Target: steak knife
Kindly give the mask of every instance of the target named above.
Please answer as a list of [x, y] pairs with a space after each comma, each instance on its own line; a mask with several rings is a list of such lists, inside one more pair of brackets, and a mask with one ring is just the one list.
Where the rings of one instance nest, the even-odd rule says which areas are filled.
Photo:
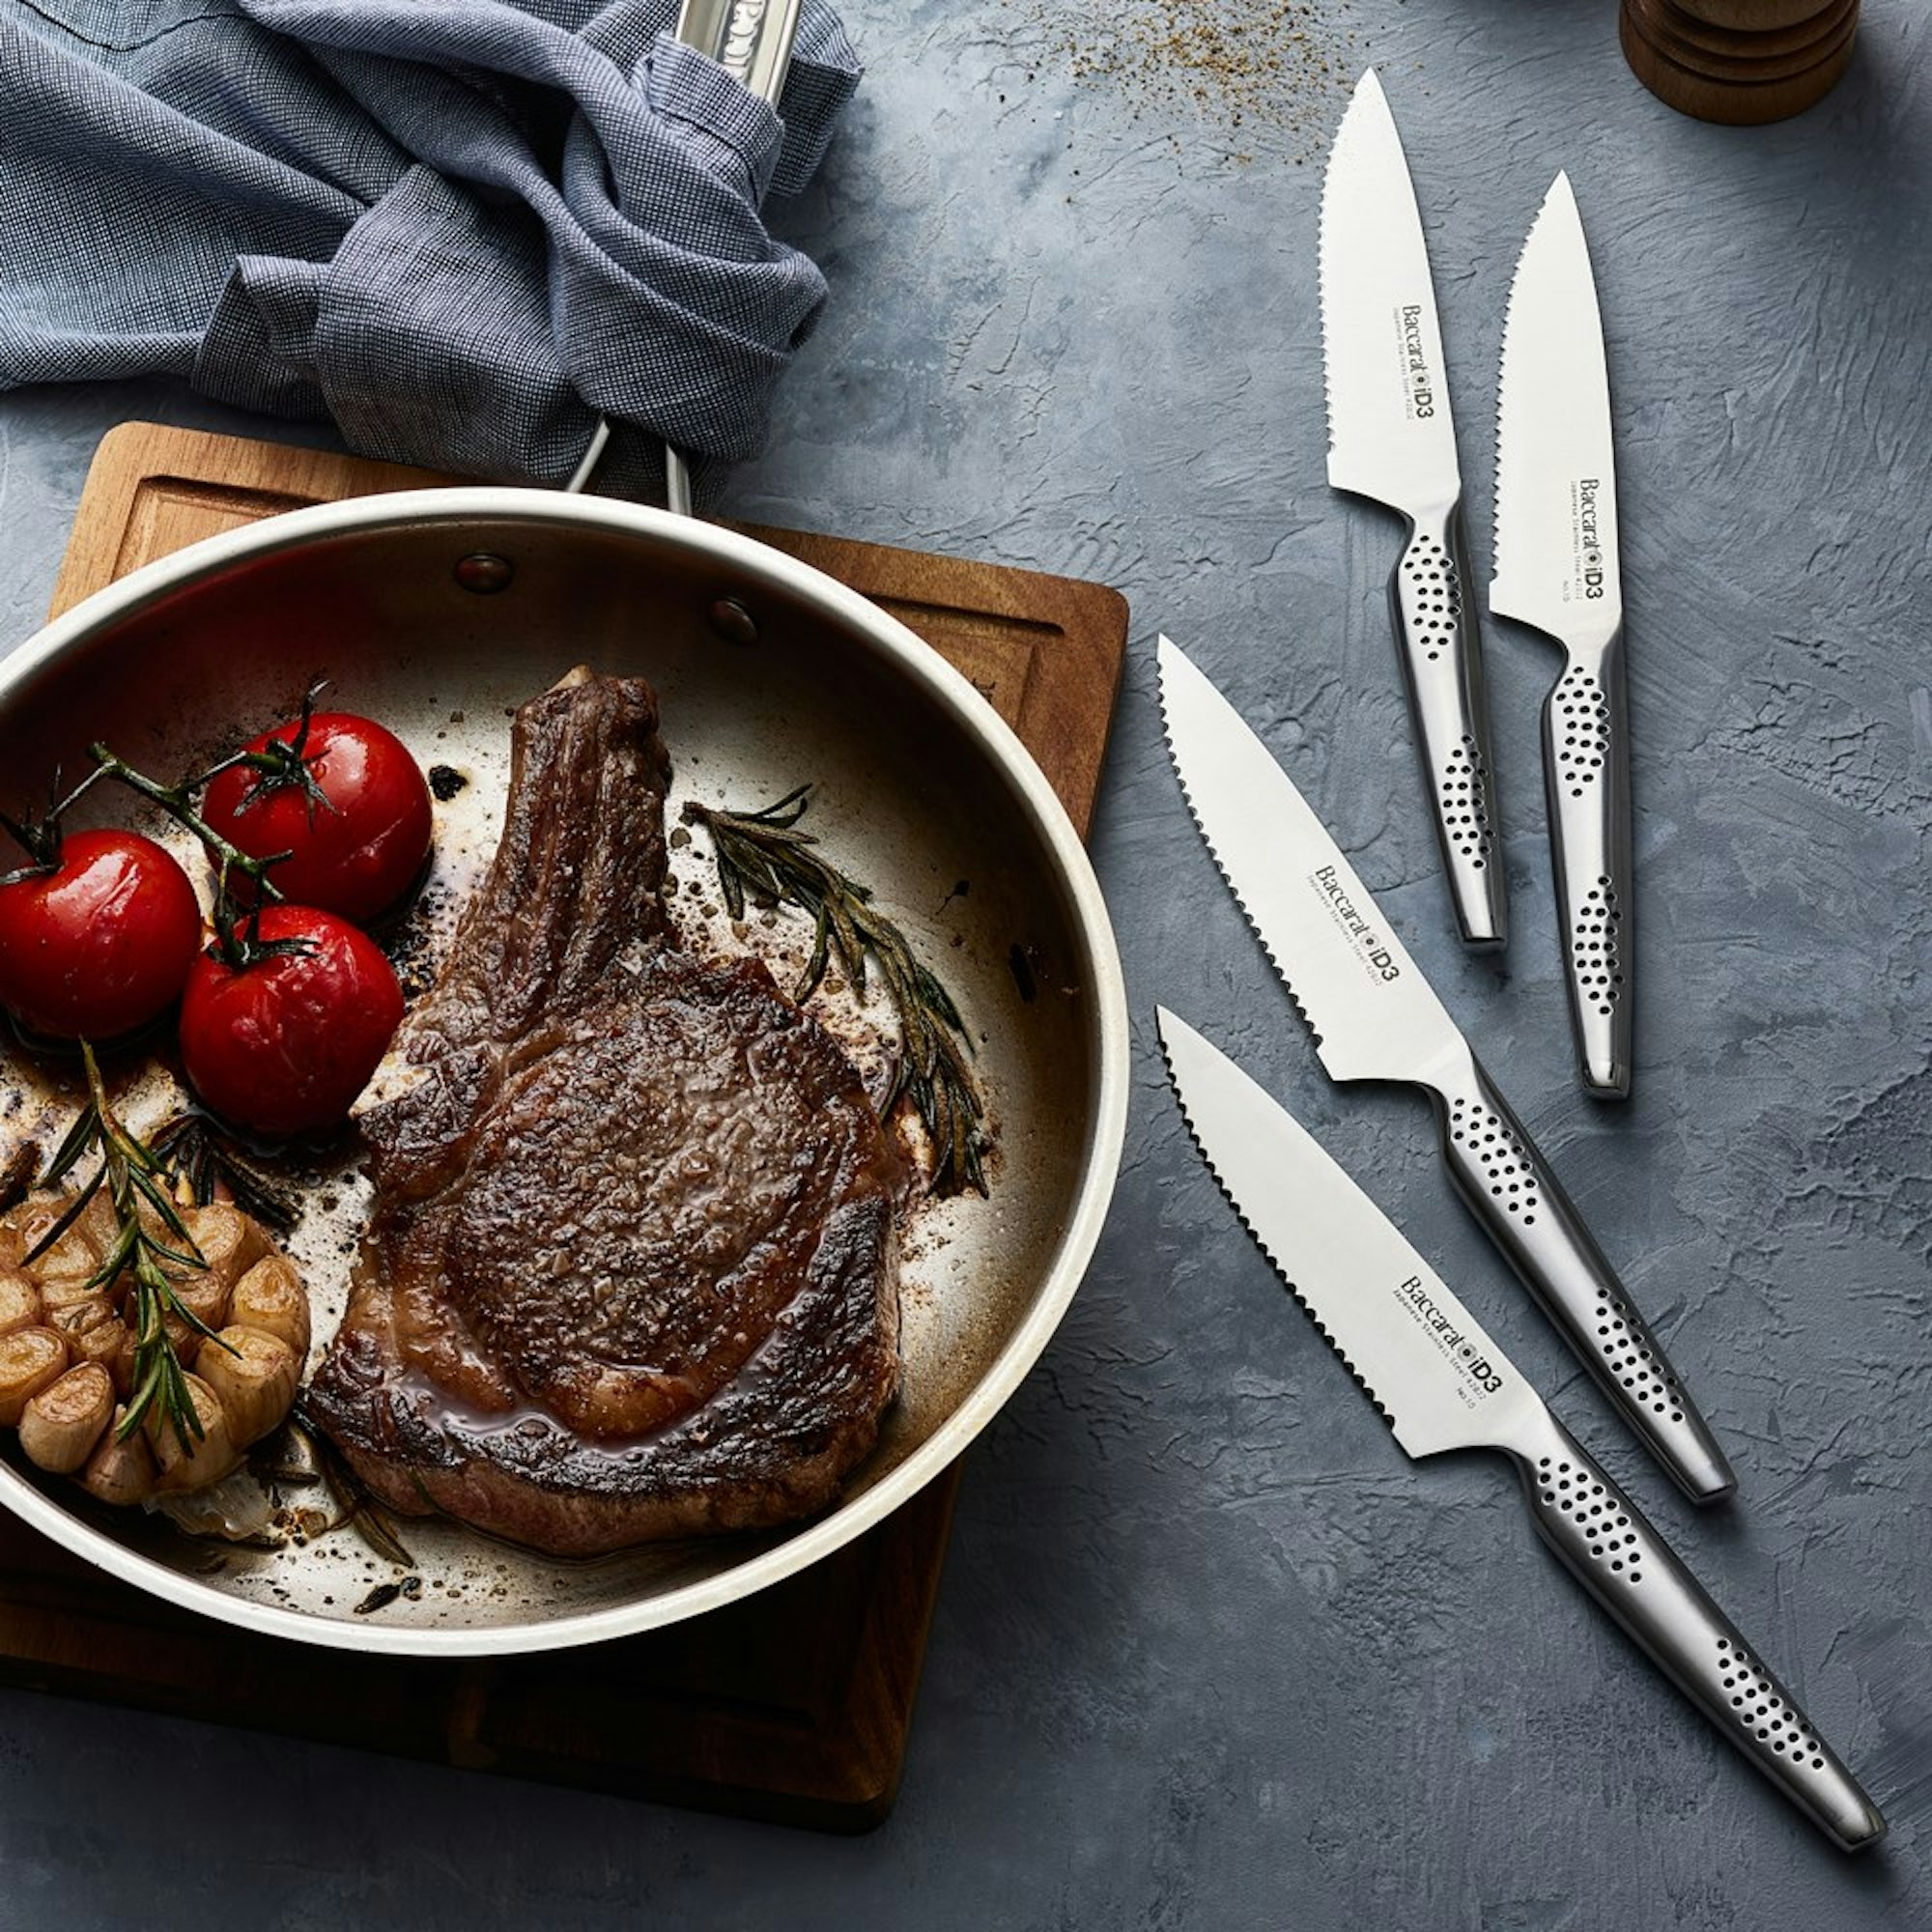
[[1733, 1472], [1668, 1359], [1531, 1139], [1315, 813], [1238, 713], [1178, 646], [1162, 636], [1158, 647], [1161, 698], [1169, 746], [1188, 805], [1221, 871], [1315, 1036], [1318, 1053], [1331, 1078], [1404, 1081], [1422, 1086], [1434, 1098], [1443, 1157], [1461, 1196], [1612, 1402], [1691, 1499], [1715, 1501], [1736, 1487]]
[[1783, 1794], [1844, 1849], [1856, 1851], [1885, 1835], [1883, 1816], [1793, 1699], [1634, 1504], [1550, 1412], [1536, 1392], [1386, 1217], [1293, 1119], [1225, 1056], [1164, 1009], [1158, 1022], [1171, 1075], [1189, 1126], [1216, 1179], [1271, 1262], [1414, 1460], [1463, 1447], [1495, 1449], [1514, 1463], [1536, 1529], [1568, 1570], [1697, 1707]]
[[1329, 432], [1328, 477], [1332, 487], [1377, 500], [1406, 518], [1409, 534], [1389, 581], [1390, 609], [1422, 771], [1461, 936], [1472, 948], [1501, 947], [1506, 935], [1504, 867], [1477, 628], [1475, 587], [1466, 560], [1461, 507], [1462, 488], [1434, 290], [1418, 208], [1399, 134], [1374, 69], [1362, 75], [1335, 139], [1324, 180], [1320, 227], [1320, 280]]
[[1544, 705], [1543, 743], [1559, 933], [1582, 1085], [1593, 1095], [1623, 1098], [1631, 1085], [1634, 968], [1629, 745], [1611, 418], [1601, 318], [1588, 250], [1570, 182], [1559, 172], [1523, 246], [1512, 287], [1502, 347], [1492, 610], [1544, 632], [1564, 646], [1566, 666]]

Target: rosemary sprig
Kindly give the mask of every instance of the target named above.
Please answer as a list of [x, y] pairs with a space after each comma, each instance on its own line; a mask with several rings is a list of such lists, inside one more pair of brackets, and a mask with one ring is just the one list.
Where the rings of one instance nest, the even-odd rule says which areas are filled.
[[816, 923], [811, 954], [794, 997], [802, 1004], [817, 989], [835, 955], [857, 992], [867, 991], [867, 954], [874, 960], [897, 1014], [901, 1048], [884, 1112], [908, 1096], [933, 1146], [932, 1192], [946, 1196], [971, 1188], [985, 1196], [983, 1104], [967, 1057], [973, 1051], [962, 1019], [941, 980], [916, 957], [900, 928], [872, 905], [872, 893], [819, 857], [816, 838], [798, 829], [812, 789], [807, 784], [756, 812], [738, 813], [688, 802], [682, 821], [703, 826], [711, 835], [722, 893], [732, 919], [742, 920], [747, 902], [768, 910], [788, 902], [810, 914]]
[[[41, 1185], [55, 1186], [90, 1152], [99, 1152], [101, 1162], [71, 1205], [24, 1259], [30, 1264], [50, 1249], [104, 1186], [115, 1213], [117, 1236], [85, 1289], [105, 1289], [125, 1272], [130, 1277], [134, 1340], [133, 1391], [116, 1439], [130, 1437], [156, 1405], [187, 1456], [205, 1433], [186, 1387], [185, 1375], [165, 1321], [173, 1315], [215, 1346], [226, 1347], [207, 1324], [180, 1301], [162, 1264], [202, 1270], [208, 1266], [167, 1191], [163, 1170], [153, 1151], [121, 1124], [108, 1103], [99, 1067], [89, 1042], [80, 1043], [91, 1097], [50, 1161]], [[143, 1214], [144, 1206], [182, 1247], [177, 1248], [158, 1238]]]

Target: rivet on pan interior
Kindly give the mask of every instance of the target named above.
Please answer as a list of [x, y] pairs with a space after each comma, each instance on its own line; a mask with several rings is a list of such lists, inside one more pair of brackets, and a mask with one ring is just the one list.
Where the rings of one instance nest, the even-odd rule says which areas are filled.
[[488, 595], [498, 593], [509, 586], [515, 575], [514, 565], [507, 559], [492, 553], [477, 553], [461, 557], [454, 567], [454, 577], [459, 585], [475, 594]]
[[759, 640], [759, 628], [756, 620], [746, 607], [734, 598], [722, 598], [712, 603], [708, 614], [714, 631], [726, 641], [739, 645], [752, 645]]

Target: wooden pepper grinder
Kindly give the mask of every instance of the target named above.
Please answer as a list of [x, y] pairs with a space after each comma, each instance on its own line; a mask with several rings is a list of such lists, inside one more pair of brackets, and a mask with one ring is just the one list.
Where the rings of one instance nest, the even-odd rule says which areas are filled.
[[1670, 105], [1696, 118], [1734, 125], [1759, 124], [1786, 118], [1811, 106], [1836, 82], [1849, 61], [1859, 14], [1859, 0], [1622, 0], [1621, 38], [1628, 62], [1644, 84]]

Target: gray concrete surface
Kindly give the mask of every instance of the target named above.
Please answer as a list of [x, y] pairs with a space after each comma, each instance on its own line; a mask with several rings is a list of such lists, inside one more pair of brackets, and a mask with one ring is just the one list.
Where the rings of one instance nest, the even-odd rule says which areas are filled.
[[[1932, 828], [1932, 562], [1925, 497], [1932, 359], [1932, 30], [1908, 0], [1872, 0], [1852, 74], [1810, 117], [1764, 131], [1722, 130], [1675, 118], [1627, 75], [1609, 6], [1369, 0], [1290, 9], [1306, 41], [1272, 77], [1140, 43], [1104, 84], [1080, 71], [1101, 6], [849, 0], [871, 73], [825, 181], [790, 220], [830, 270], [836, 302], [788, 390], [783, 441], [734, 485], [742, 514], [1108, 579], [1133, 599], [1135, 639], [1095, 839], [1136, 1006], [1136, 1103], [1119, 1201], [1093, 1276], [1043, 1363], [972, 1456], [901, 1804], [878, 1834], [843, 1843], [13, 1694], [0, 1695], [0, 1925], [780, 1926], [1388, 1928], [1390, 1932], [1838, 1932], [1932, 1924], [1932, 1660], [1928, 1660], [1932, 1199], [1927, 839]], [[1321, 130], [1367, 58], [1380, 64], [1422, 186], [1480, 558], [1489, 556], [1489, 436], [1503, 298], [1517, 245], [1555, 167], [1571, 169], [1597, 254], [1616, 388], [1637, 747], [1640, 1007], [1636, 1099], [1598, 1108], [1571, 1085], [1544, 842], [1535, 719], [1553, 661], [1528, 635], [1492, 626], [1489, 641], [1516, 933], [1505, 967], [1459, 956], [1418, 797], [1380, 599], [1394, 530], [1326, 491], [1313, 258]], [[1890, 1813], [1890, 1844], [1855, 1864], [1818, 1841], [1589, 1607], [1535, 1544], [1503, 1469], [1476, 1460], [1410, 1466], [1248, 1243], [1183, 1139], [1152, 1048], [1151, 1003], [1177, 1004], [1285, 1096], [1371, 1187], [1690, 1559]], [[1451, 1198], [1418, 1100], [1330, 1086], [1186, 822], [1158, 743], [1150, 646], [1158, 627], [1185, 640], [1284, 753], [1557, 1164], [1742, 1466], [1737, 1506], [1694, 1520], [1619, 1430]], [[247, 428], [185, 395], [128, 387], [0, 400], [0, 634], [34, 628], [94, 440], [131, 413]], [[1224, 13], [1174, 4], [1181, 30]]]

